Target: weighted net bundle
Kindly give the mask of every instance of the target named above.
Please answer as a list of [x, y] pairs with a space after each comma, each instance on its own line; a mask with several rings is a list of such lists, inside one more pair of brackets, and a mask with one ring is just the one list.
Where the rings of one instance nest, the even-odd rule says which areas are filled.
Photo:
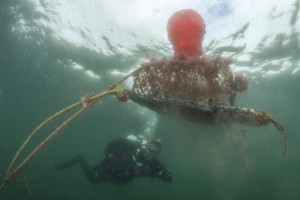
[[134, 101], [155, 111], [161, 113], [173, 113], [178, 111], [191, 119], [199, 119], [207, 121], [213, 121], [214, 117], [212, 112], [221, 106], [222, 108], [232, 105], [236, 94], [233, 77], [230, 67], [231, 60], [218, 57], [214, 57], [210, 58], [206, 57], [202, 57], [198, 58], [178, 59], [163, 59], [158, 61], [154, 61], [143, 65], [141, 69], [137, 73], [133, 74], [133, 86], [129, 93], [129, 98]]
[[176, 58], [153, 61], [142, 65], [142, 67], [133, 74], [133, 84], [132, 89], [128, 91], [129, 98], [139, 104], [155, 111], [161, 114], [169, 114], [173, 115], [178, 114], [190, 120], [197, 121], [203, 121], [221, 124], [226, 123], [238, 123], [248, 125], [260, 126], [271, 123], [285, 136], [285, 152], [287, 152], [286, 135], [284, 131], [284, 127], [278, 122], [265, 112], [257, 109], [238, 107], [234, 106], [234, 100], [238, 91], [242, 91], [238, 88], [238, 84], [234, 79], [230, 67], [231, 60], [219, 57], [208, 57], [176, 59]]

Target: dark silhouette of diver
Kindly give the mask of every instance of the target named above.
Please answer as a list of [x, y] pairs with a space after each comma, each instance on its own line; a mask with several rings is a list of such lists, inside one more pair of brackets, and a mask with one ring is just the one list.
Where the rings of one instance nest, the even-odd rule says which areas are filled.
[[159, 139], [155, 138], [149, 141], [133, 136], [129, 136], [126, 138], [121, 138], [115, 139], [108, 144], [105, 150], [105, 157], [99, 164], [91, 168], [83, 156], [79, 155], [72, 158], [68, 161], [54, 166], [59, 169], [66, 169], [75, 165], [79, 164], [87, 178], [92, 183], [98, 183], [110, 181], [117, 185], [121, 184], [125, 184], [137, 177], [142, 176], [158, 178], [170, 184], [173, 180], [171, 172], [167, 170], [165, 166], [157, 159], [154, 157], [161, 151], [161, 143]]

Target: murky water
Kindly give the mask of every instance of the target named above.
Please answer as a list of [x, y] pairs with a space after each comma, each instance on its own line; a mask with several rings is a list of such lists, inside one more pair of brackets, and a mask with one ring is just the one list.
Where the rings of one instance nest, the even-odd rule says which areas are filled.
[[[228, 56], [234, 58], [233, 71], [244, 74], [251, 78], [251, 85], [247, 92], [240, 94], [237, 99], [237, 104], [241, 106], [260, 108], [269, 112], [284, 125], [288, 134], [289, 154], [283, 158], [283, 138], [273, 126], [253, 127], [234, 125], [230, 128], [230, 134], [238, 146], [238, 151], [234, 147], [224, 128], [201, 123], [198, 124], [181, 120], [162, 117], [132, 102], [120, 103], [113, 97], [109, 97], [95, 105], [67, 128], [35, 157], [16, 181], [0, 193], [0, 199], [210, 199], [292, 199], [299, 199], [300, 172], [299, 144], [299, 74], [300, 40], [299, 1], [251, 1], [243, 3], [239, 1], [205, 1], [201, 4], [196, 1], [142, 1], [138, 3], [128, 0], [118, 4], [112, 1], [53, 1], [21, 0], [13, 2], [5, 0], [0, 2], [0, 162], [0, 177], [3, 178], [8, 165], [17, 148], [35, 126], [51, 114], [69, 104], [75, 102], [82, 96], [101, 91], [118, 79], [152, 57], [158, 58], [172, 55], [172, 50], [166, 36], [166, 22], [172, 13], [183, 8], [192, 7], [202, 13], [206, 22], [207, 30], [203, 46], [206, 54]], [[151, 178], [138, 178], [126, 185], [118, 186], [108, 183], [93, 185], [87, 181], [79, 167], [75, 167], [65, 172], [57, 171], [53, 166], [57, 163], [65, 160], [76, 154], [83, 154], [91, 164], [97, 164], [103, 156], [105, 145], [114, 138], [130, 134], [154, 134], [162, 139], [163, 149], [159, 157], [174, 174], [174, 183], [168, 184]], [[24, 152], [28, 152], [57, 125], [55, 121], [32, 141]], [[29, 187], [25, 188], [24, 175]], [[240, 152], [243, 162], [239, 157]]]

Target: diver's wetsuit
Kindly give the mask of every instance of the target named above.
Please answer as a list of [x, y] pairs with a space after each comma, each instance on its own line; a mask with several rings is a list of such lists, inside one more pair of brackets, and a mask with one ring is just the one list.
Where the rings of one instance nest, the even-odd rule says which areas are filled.
[[105, 150], [105, 158], [101, 161], [99, 165], [91, 168], [82, 156], [77, 156], [65, 163], [58, 165], [57, 164], [57, 168], [63, 169], [72, 166], [77, 163], [79, 163], [86, 176], [90, 182], [94, 183], [98, 183], [106, 181], [110, 181], [116, 184], [122, 184], [127, 183], [135, 177], [140, 176], [146, 176], [155, 177], [161, 179], [166, 182], [171, 183], [173, 179], [171, 174], [165, 167], [162, 163], [152, 156], [148, 156], [146, 150], [142, 148], [139, 142], [132, 141], [124, 138], [119, 138], [121, 139], [116, 139], [109, 143]]

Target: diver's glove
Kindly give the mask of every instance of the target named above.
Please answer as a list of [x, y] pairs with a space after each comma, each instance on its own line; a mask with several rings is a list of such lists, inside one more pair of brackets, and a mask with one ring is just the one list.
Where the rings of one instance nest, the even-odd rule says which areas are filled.
[[165, 172], [161, 172], [161, 176], [160, 174], [162, 180], [166, 181], [168, 183], [172, 183], [173, 181], [173, 176], [172, 172], [166, 171]]
[[165, 164], [160, 163], [157, 159], [153, 159], [149, 161], [148, 160], [148, 164], [150, 168], [150, 172], [149, 174], [150, 176], [158, 178], [166, 182], [171, 183], [173, 181], [173, 177], [171, 172], [167, 170], [167, 168], [163, 165]]
[[158, 178], [159, 178], [166, 182], [171, 183], [173, 182], [173, 178], [172, 173], [165, 169], [163, 170], [162, 170], [158, 172]]

